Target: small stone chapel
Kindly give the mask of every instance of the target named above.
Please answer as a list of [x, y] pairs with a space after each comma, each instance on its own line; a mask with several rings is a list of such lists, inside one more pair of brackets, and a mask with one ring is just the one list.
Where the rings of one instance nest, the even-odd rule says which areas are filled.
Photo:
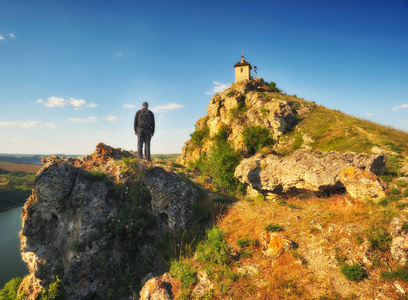
[[249, 62], [245, 60], [245, 58], [242, 54], [241, 60], [242, 61], [240, 61], [234, 65], [235, 71], [235, 82], [237, 82], [245, 80], [249, 80], [251, 75], [251, 70], [252, 68]]

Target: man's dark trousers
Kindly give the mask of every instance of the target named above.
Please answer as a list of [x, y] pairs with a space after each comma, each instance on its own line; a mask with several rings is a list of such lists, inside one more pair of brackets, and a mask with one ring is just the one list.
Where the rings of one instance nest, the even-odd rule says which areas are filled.
[[143, 157], [143, 151], [142, 153], [143, 147], [143, 142], [145, 145], [145, 158], [150, 161], [151, 160], [150, 153], [150, 149], [151, 131], [148, 129], [147, 129], [139, 127], [138, 130], [137, 135], [138, 133], [138, 155], [139, 159], [142, 159]]

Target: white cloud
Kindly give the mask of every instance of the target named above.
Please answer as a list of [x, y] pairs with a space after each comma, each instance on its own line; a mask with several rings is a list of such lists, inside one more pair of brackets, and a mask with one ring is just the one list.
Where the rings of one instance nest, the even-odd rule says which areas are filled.
[[0, 122], [0, 127], [10, 128], [21, 129], [34, 129], [40, 127], [40, 122], [36, 121], [28, 121], [26, 122]]
[[211, 91], [212, 92], [206, 92], [207, 95], [208, 93], [208, 95], [217, 93], [222, 92], [230, 86], [227, 84], [222, 83], [215, 81], [213, 81], [214, 87]]
[[157, 106], [157, 107], [150, 109], [154, 112], [161, 112], [169, 110], [176, 110], [184, 107], [183, 105], [175, 103], [171, 103], [166, 105], [161, 106]]
[[75, 107], [82, 107], [86, 106], [86, 102], [82, 99], [78, 100], [79, 99], [70, 98], [70, 104]]
[[398, 122], [403, 123], [408, 123], [408, 120], [401, 120]]
[[374, 116], [374, 113], [366, 113], [364, 114], [368, 117]]
[[108, 121], [118, 121], [119, 119], [119, 117], [115, 116], [107, 116], [106, 119]]
[[49, 97], [47, 102], [45, 102], [41, 99], [37, 99], [37, 103], [43, 103], [47, 107], [57, 107], [72, 106], [76, 108], [74, 109], [79, 109], [85, 107], [90, 107], [94, 108], [99, 106], [97, 104], [91, 103], [88, 104], [85, 100], [81, 99], [70, 98], [69, 100], [63, 99], [65, 98], [60, 98], [53, 96]]
[[96, 122], [98, 121], [97, 117], [93, 116], [91, 116], [85, 119], [79, 118], [68, 118], [68, 120], [81, 123], [85, 123]]
[[51, 123], [47, 123], [46, 126], [47, 127], [52, 128], [56, 128], [56, 126], [55, 125]]
[[131, 104], [124, 104], [122, 105], [126, 108], [135, 108], [135, 105]]
[[15, 39], [17, 37], [12, 33], [9, 34], [10, 37]]
[[394, 107], [394, 108], [391, 109], [394, 111], [396, 111], [404, 108], [408, 108], [408, 104], [402, 104], [402, 105]]
[[0, 40], [5, 40], [5, 39], [0, 33]]
[[124, 55], [123, 54], [120, 50], [116, 55], [116, 57], [120, 57]]

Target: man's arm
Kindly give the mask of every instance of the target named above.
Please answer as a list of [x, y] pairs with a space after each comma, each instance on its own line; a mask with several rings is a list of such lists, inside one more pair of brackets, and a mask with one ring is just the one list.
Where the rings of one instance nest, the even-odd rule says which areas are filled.
[[150, 111], [152, 121], [151, 128], [151, 132], [152, 132], [151, 136], [154, 136], [155, 128], [155, 120], [153, 112]]
[[134, 122], [134, 130], [136, 136], [137, 134], [138, 122], [138, 118], [140, 113], [140, 109], [135, 115]]

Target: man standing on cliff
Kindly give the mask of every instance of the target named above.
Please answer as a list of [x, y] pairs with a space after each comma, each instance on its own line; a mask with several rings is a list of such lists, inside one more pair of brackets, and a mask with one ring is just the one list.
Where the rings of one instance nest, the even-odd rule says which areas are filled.
[[148, 102], [143, 102], [141, 110], [137, 111], [134, 121], [134, 127], [135, 135], [138, 136], [138, 158], [141, 159], [143, 158], [143, 144], [145, 144], [145, 157], [147, 161], [151, 161], [150, 152], [150, 140], [154, 135], [155, 127], [155, 123], [154, 116], [153, 112], [148, 109]]

